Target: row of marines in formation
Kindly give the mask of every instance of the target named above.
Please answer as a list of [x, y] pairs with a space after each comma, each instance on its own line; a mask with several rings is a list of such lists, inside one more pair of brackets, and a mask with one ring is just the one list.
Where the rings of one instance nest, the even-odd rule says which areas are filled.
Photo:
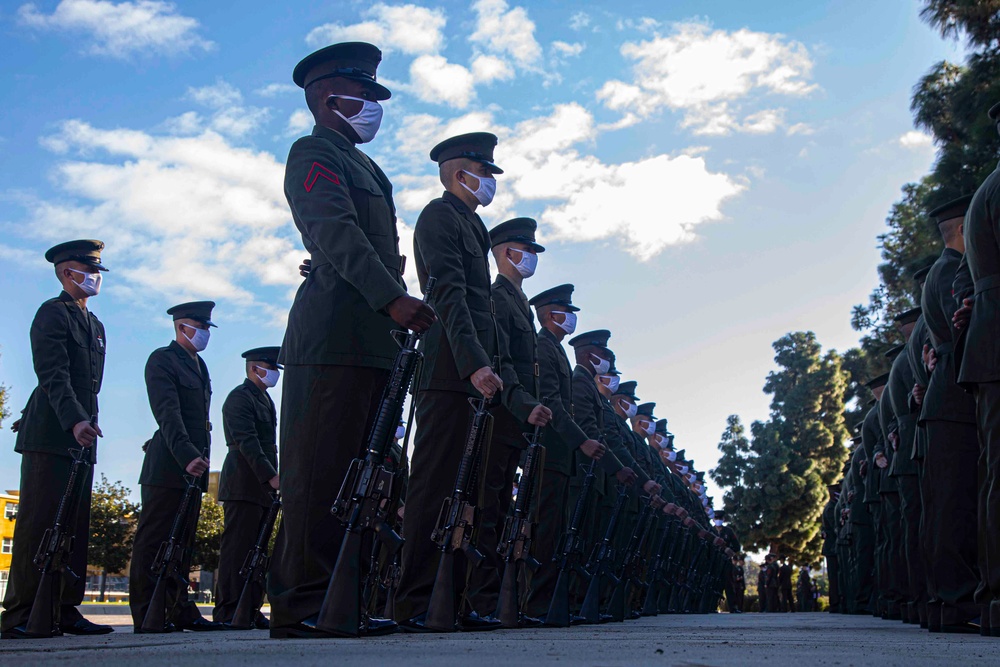
[[[886, 352], [891, 371], [867, 383], [874, 396], [864, 420], [855, 426], [854, 447], [841, 481], [830, 487], [831, 497], [823, 512], [824, 550], [830, 573], [831, 609], [842, 613], [863, 614], [915, 624], [930, 631], [1000, 636], [1000, 535], [996, 530], [1000, 501], [1000, 235], [1000, 167], [971, 195], [961, 197], [928, 212], [946, 247], [933, 264], [913, 274], [921, 295], [919, 306], [896, 316], [895, 325], [906, 342]], [[989, 118], [1000, 129], [999, 103], [988, 111]]]
[[[173, 306], [174, 341], [151, 354], [144, 370], [148, 399], [158, 428], [146, 445], [140, 480], [142, 504], [130, 569], [130, 604], [136, 633], [269, 627], [272, 638], [377, 635], [396, 631], [431, 632], [619, 621], [641, 614], [715, 611], [741, 545], [706, 496], [704, 477], [674, 444], [665, 419], [654, 417], [655, 403], [639, 404], [635, 382], [622, 382], [606, 329], [571, 337], [573, 367], [561, 343], [576, 332], [573, 285], [559, 285], [528, 299], [522, 289], [544, 249], [535, 239], [536, 221], [517, 217], [488, 230], [475, 210], [492, 202], [500, 169], [493, 160], [497, 137], [483, 131], [449, 138], [430, 150], [446, 192], [426, 206], [415, 225], [414, 252], [423, 300], [406, 294], [390, 181], [374, 161], [356, 147], [374, 138], [389, 91], [375, 80], [381, 52], [369, 43], [344, 43], [324, 48], [301, 60], [292, 74], [317, 122], [313, 133], [294, 142], [286, 164], [285, 193], [308, 253], [282, 345], [245, 352], [247, 380], [230, 393], [222, 409], [227, 452], [219, 486], [225, 521], [214, 621], [204, 619], [186, 592], [194, 529], [209, 470], [211, 381], [201, 353], [209, 343], [213, 301]], [[101, 288], [103, 242], [72, 240], [47, 251], [64, 291], [40, 307], [30, 331], [37, 386], [15, 427], [22, 460], [20, 511], [8, 590], [0, 623], [4, 639], [110, 632], [80, 616], [87, 543], [90, 489], [100, 428], [97, 418], [106, 347], [104, 326], [86, 305]], [[275, 408], [267, 392], [282, 377], [280, 462]], [[280, 508], [281, 520], [272, 555], [266, 545]], [[265, 589], [272, 609], [270, 623], [259, 613]], [[410, 418], [403, 420], [404, 399], [411, 393]], [[499, 270], [492, 281], [489, 254]]]

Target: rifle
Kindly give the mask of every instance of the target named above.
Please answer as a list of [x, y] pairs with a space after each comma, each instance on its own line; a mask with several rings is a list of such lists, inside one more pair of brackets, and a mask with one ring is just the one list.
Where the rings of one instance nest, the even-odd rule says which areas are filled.
[[279, 492], [275, 490], [270, 493], [272, 500], [268, 513], [264, 516], [260, 525], [256, 542], [247, 555], [239, 573], [245, 580], [233, 617], [229, 624], [231, 628], [245, 630], [254, 629], [256, 617], [262, 601], [262, 591], [270, 560], [268, 549], [269, 542], [282, 505]]
[[[202, 493], [197, 477], [190, 475], [184, 475], [186, 486], [181, 502], [174, 519], [168, 539], [161, 544], [149, 571], [156, 580], [155, 587], [140, 628], [140, 633], [162, 633], [166, 631], [167, 619], [167, 585], [172, 579], [186, 592], [188, 585], [187, 573], [183, 571], [183, 562], [188, 551], [187, 547], [188, 537], [193, 529], [191, 515], [197, 520], [197, 512], [191, 512], [192, 507], [197, 507]], [[203, 450], [202, 457], [207, 457], [207, 451]]]
[[680, 541], [677, 556], [672, 565], [672, 574], [667, 602], [667, 613], [679, 613], [678, 604], [685, 583], [685, 576], [686, 570], [684, 569], [685, 557], [689, 552], [692, 527], [698, 525], [688, 516], [684, 516], [681, 521], [682, 538]]
[[630, 597], [632, 584], [636, 582], [641, 565], [642, 557], [642, 550], [649, 532], [654, 504], [654, 500], [650, 497], [643, 505], [615, 577], [615, 585], [609, 607], [609, 612], [614, 622], [621, 622], [625, 620], [627, 602]]
[[[78, 488], [79, 481], [85, 474], [84, 469], [93, 466], [93, 446], [69, 450], [73, 459], [67, 484], [57, 509], [54, 525], [46, 530], [32, 563], [41, 570], [41, 576], [26, 626], [26, 633], [34, 638], [50, 638], [55, 630], [55, 606], [59, 604], [60, 592], [59, 580], [63, 579], [69, 585], [75, 584], [81, 577], [70, 569], [69, 561], [75, 545], [72, 523], [77, 511], [81, 494]], [[96, 416], [91, 416], [91, 424], [96, 424]]]
[[697, 588], [700, 575], [700, 569], [702, 557], [707, 547], [707, 543], [706, 538], [708, 534], [705, 530], [699, 527], [697, 535], [698, 539], [695, 552], [690, 561], [688, 571], [685, 577], [685, 581], [683, 585], [683, 594], [681, 608], [681, 613], [692, 613], [691, 602]]
[[618, 493], [608, 526], [601, 541], [594, 546], [591, 557], [585, 568], [591, 575], [581, 611], [586, 623], [592, 624], [601, 622], [600, 605], [600, 597], [603, 580], [607, 579], [617, 585], [618, 580], [613, 571], [614, 567], [613, 548], [612, 544], [623, 509], [628, 496], [628, 491], [624, 485], [619, 485]]
[[671, 547], [673, 542], [675, 524], [673, 512], [675, 506], [670, 502], [667, 508], [670, 512], [664, 518], [665, 524], [662, 531], [660, 539], [655, 551], [654, 559], [649, 570], [645, 599], [641, 612], [642, 616], [657, 616], [659, 611], [659, 599], [667, 579], [667, 570], [672, 551]]
[[443, 632], [450, 632], [456, 630], [456, 589], [454, 573], [455, 551], [462, 551], [474, 566], [479, 566], [486, 557], [473, 545], [473, 535], [476, 518], [476, 509], [473, 498], [483, 451], [487, 444], [493, 418], [487, 407], [487, 401], [482, 398], [468, 398], [474, 414], [461, 460], [455, 485], [451, 496], [444, 499], [431, 540], [437, 544], [441, 552], [439, 563], [425, 619], [425, 625], [428, 629]]
[[530, 443], [526, 453], [513, 514], [507, 519], [502, 539], [497, 548], [497, 552], [503, 558], [505, 565], [496, 613], [496, 616], [505, 628], [518, 628], [520, 623], [520, 607], [518, 597], [518, 575], [525, 566], [534, 573], [541, 565], [530, 553], [535, 524], [532, 520], [532, 496], [544, 467], [545, 449], [538, 441], [541, 427], [536, 426], [531, 436], [525, 436]]
[[[400, 342], [400, 332], [393, 332], [400, 346], [373, 425], [368, 437], [366, 456], [352, 461], [330, 513], [344, 522], [345, 534], [317, 620], [317, 628], [328, 633], [352, 637], [359, 637], [363, 631], [362, 592], [361, 551], [365, 535], [372, 531], [393, 557], [401, 548], [404, 540], [388, 523], [389, 514], [393, 511], [394, 487], [397, 481], [394, 472], [386, 467], [385, 459], [403, 412], [403, 406], [422, 354], [416, 348], [422, 334], [410, 330]], [[429, 303], [436, 280], [432, 276], [426, 283], [423, 303]]]
[[545, 621], [546, 625], [554, 627], [570, 627], [569, 594], [570, 578], [574, 572], [588, 581], [592, 577], [582, 564], [584, 546], [581, 529], [586, 513], [587, 502], [596, 477], [595, 472], [596, 461], [592, 460], [586, 468], [581, 490], [568, 528], [552, 561], [558, 562], [558, 574], [553, 595]]

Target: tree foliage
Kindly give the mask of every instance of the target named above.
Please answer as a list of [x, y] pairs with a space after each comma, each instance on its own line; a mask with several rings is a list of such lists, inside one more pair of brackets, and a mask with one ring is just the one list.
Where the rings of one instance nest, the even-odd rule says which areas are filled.
[[222, 534], [224, 525], [224, 512], [222, 506], [218, 503], [208, 494], [203, 494], [201, 508], [196, 529], [193, 551], [192, 568], [199, 567], [204, 571], [215, 571], [219, 566]]
[[746, 434], [746, 430], [739, 416], [734, 414], [727, 417], [727, 425], [717, 446], [721, 454], [717, 467], [709, 472], [712, 479], [721, 487], [726, 489], [723, 496], [723, 508], [727, 514], [731, 524], [735, 521], [743, 499], [744, 479], [752, 463], [751, 454], [751, 444]]
[[105, 574], [114, 574], [125, 571], [131, 556], [134, 535], [140, 509], [139, 505], [130, 500], [131, 490], [123, 486], [120, 481], [112, 483], [101, 473], [101, 479], [92, 492], [90, 527], [90, 537], [88, 547], [88, 560], [90, 564], [101, 568]]
[[0, 382], [0, 426], [2, 426], [3, 421], [10, 416], [10, 400], [9, 391], [7, 387]]
[[723, 456], [713, 477], [740, 485], [728, 489], [725, 497], [732, 526], [748, 551], [770, 549], [783, 554], [800, 564], [818, 562], [821, 549], [820, 524], [822, 509], [828, 497], [826, 485], [836, 480], [848, 455], [848, 434], [844, 421], [844, 398], [849, 374], [842, 369], [840, 356], [834, 351], [824, 353], [813, 332], [788, 333], [773, 344], [778, 369], [768, 375], [763, 391], [772, 396], [770, 416], [766, 422], [756, 421], [751, 426], [751, 438], [748, 451], [741, 451], [742, 428], [737, 417], [730, 417], [720, 446]]

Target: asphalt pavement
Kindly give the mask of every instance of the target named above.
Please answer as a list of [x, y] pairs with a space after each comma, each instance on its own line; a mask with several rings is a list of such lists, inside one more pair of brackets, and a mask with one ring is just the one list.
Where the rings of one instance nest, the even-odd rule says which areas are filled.
[[[686, 667], [737, 665], [780, 667], [840, 666], [999, 665], [1000, 639], [926, 633], [913, 626], [861, 616], [830, 615], [825, 613], [749, 614], [665, 615], [617, 624], [583, 627], [437, 635], [399, 634], [382, 638], [354, 640], [270, 640], [266, 631], [132, 635], [130, 625], [116, 626], [116, 632], [102, 637], [0, 641], [0, 665], [143, 665], [229, 665], [247, 667], [293, 661], [297, 665], [403, 665], [417, 667], [436, 665], [462, 665], [466, 667], [512, 667], [532, 665], [612, 666], [655, 665]], [[89, 615], [93, 620], [118, 622], [119, 616]]]

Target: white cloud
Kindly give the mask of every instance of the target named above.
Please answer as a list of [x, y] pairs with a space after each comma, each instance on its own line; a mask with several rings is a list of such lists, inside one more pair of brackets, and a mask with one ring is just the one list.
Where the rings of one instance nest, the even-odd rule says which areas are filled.
[[32, 28], [87, 33], [90, 38], [85, 46], [85, 51], [92, 54], [121, 58], [133, 56], [177, 55], [197, 51], [207, 51], [215, 45], [198, 34], [200, 24], [196, 19], [179, 14], [174, 4], [157, 0], [144, 0], [116, 3], [105, 0], [62, 0], [51, 14], [44, 14], [33, 4], [22, 5], [17, 12], [21, 23]]
[[267, 98], [273, 98], [286, 96], [292, 93], [300, 93], [301, 89], [292, 84], [278, 83], [272, 83], [255, 90], [254, 93], [259, 96]]
[[511, 80], [514, 76], [514, 70], [507, 62], [495, 56], [480, 54], [474, 58], [471, 64], [472, 73], [476, 83], [487, 84], [497, 80]]
[[591, 17], [586, 12], [580, 11], [575, 13], [570, 17], [569, 26], [572, 30], [579, 31], [587, 28], [591, 23]]
[[[270, 113], [269, 109], [243, 105], [242, 93], [226, 81], [220, 79], [215, 84], [201, 87], [188, 89], [185, 97], [214, 111], [207, 126], [217, 132], [233, 137], [244, 137], [259, 128], [268, 118]], [[180, 128], [188, 131], [174, 132], [180, 134], [189, 134], [195, 131], [194, 122], [198, 120], [197, 115], [191, 117], [190, 112], [173, 121], [180, 121]]]
[[445, 57], [438, 55], [423, 55], [413, 61], [410, 68], [410, 82], [408, 89], [420, 99], [427, 102], [443, 103], [459, 109], [464, 109], [475, 96], [473, 72], [461, 65], [448, 62]]
[[554, 41], [551, 46], [554, 52], [558, 55], [564, 57], [574, 57], [579, 55], [585, 50], [585, 44], [581, 43], [569, 43], [561, 41]]
[[933, 137], [922, 132], [913, 130], [905, 133], [898, 138], [899, 145], [905, 148], [912, 149], [923, 149], [933, 146]]
[[507, 56], [524, 69], [538, 69], [542, 55], [542, 48], [534, 37], [535, 25], [528, 16], [526, 8], [518, 6], [510, 9], [506, 0], [478, 0], [472, 5], [477, 17], [476, 28], [469, 40], [483, 48], [489, 53]]
[[384, 52], [395, 50], [412, 55], [439, 53], [444, 43], [443, 29], [447, 21], [443, 10], [427, 8], [412, 4], [391, 6], [379, 2], [362, 15], [369, 20], [360, 23], [347, 25], [331, 23], [314, 28], [306, 37], [306, 43], [315, 48], [343, 41], [365, 41], [375, 44]]
[[[598, 92], [598, 98], [610, 109], [634, 113], [642, 117], [649, 117], [664, 108], [684, 112], [682, 126], [693, 128], [701, 134], [723, 134], [733, 131], [772, 132], [785, 122], [777, 110], [758, 111], [742, 118], [740, 103], [772, 95], [802, 97], [818, 89], [810, 80], [813, 63], [805, 46], [777, 34], [755, 32], [745, 29], [733, 32], [714, 30], [702, 23], [674, 24], [672, 34], [640, 42], [628, 42], [621, 47], [622, 55], [634, 62], [632, 82], [608, 81]], [[725, 117], [709, 117], [722, 112]]]
[[616, 29], [619, 31], [625, 31], [645, 33], [650, 33], [654, 32], [662, 25], [660, 21], [650, 17], [641, 17], [637, 19], [619, 19], [616, 23]]
[[62, 123], [57, 133], [42, 142], [66, 157], [55, 166], [51, 179], [61, 196], [40, 198], [27, 207], [32, 211], [28, 233], [50, 241], [83, 235], [100, 228], [109, 248], [128, 249], [116, 252], [116, 280], [123, 289], [146, 295], [155, 294], [178, 301], [190, 298], [223, 298], [244, 306], [260, 306], [253, 285], [291, 286], [299, 282], [296, 267], [302, 256], [283, 194], [283, 166], [271, 154], [234, 146], [223, 136], [209, 129], [194, 137], [160, 136], [128, 129], [102, 130], [78, 119]]
[[786, 132], [788, 136], [803, 135], [807, 136], [815, 133], [815, 129], [807, 123], [797, 123], [787, 128]]
[[288, 120], [286, 128], [286, 134], [292, 136], [302, 135], [310, 132], [314, 124], [314, 119], [310, 112], [300, 109], [293, 111]]
[[[638, 160], [610, 164], [580, 149], [594, 142], [602, 128], [596, 125], [592, 114], [578, 103], [559, 104], [546, 116], [524, 121], [511, 128], [498, 124], [488, 112], [474, 112], [447, 121], [427, 114], [406, 116], [394, 137], [394, 157], [409, 156], [413, 162], [427, 165], [426, 148], [451, 135], [478, 130], [492, 131], [501, 138], [496, 152], [498, 163], [505, 169], [493, 204], [481, 212], [488, 220], [498, 222], [531, 201], [546, 206], [539, 217], [542, 234], [552, 239], [569, 242], [615, 239], [626, 252], [644, 262], [668, 247], [694, 240], [699, 224], [723, 219], [722, 204], [746, 190], [747, 184], [741, 179], [708, 170], [704, 155], [708, 150], [699, 146], [678, 155], [655, 155]], [[422, 176], [395, 177], [397, 206], [404, 211], [418, 212], [430, 199], [439, 195], [441, 188], [433, 174]]]

